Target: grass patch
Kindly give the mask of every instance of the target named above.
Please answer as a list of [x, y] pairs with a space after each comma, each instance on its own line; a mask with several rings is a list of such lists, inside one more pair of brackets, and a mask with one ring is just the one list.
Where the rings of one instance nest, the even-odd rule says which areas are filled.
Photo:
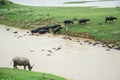
[[14, 69], [6, 68], [0, 68], [0, 80], [65, 80], [67, 79], [54, 75], [45, 73], [37, 72], [30, 71], [18, 69]]
[[[35, 28], [42, 25], [52, 25], [56, 23], [62, 24], [63, 27], [67, 29], [66, 30], [65, 32], [70, 33], [88, 33], [93, 36], [97, 39], [99, 40], [103, 40], [107, 42], [114, 43], [120, 46], [120, 11], [120, 7], [112, 8], [102, 8], [84, 7], [40, 7], [22, 6], [23, 5], [15, 6], [18, 4], [13, 4], [13, 3], [11, 4], [2, 6], [0, 9], [0, 24], [4, 24], [10, 26], [27, 29], [30, 29]], [[82, 18], [88, 18], [92, 20], [85, 25], [82, 25], [78, 24], [78, 20]], [[118, 18], [118, 20], [111, 22], [105, 23], [105, 17], [108, 16], [114, 16]], [[69, 19], [73, 21], [74, 21], [75, 24], [70, 26], [65, 26], [63, 22], [65, 19]], [[10, 7], [8, 6], [13, 5]]]

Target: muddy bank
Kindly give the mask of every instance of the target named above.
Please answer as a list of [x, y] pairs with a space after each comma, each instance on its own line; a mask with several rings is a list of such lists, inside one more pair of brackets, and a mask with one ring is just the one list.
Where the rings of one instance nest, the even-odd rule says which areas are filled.
[[[31, 64], [33, 64], [35, 65], [33, 69], [33, 71], [36, 71], [50, 73], [59, 75], [64, 77], [68, 79], [69, 80], [119, 80], [120, 78], [120, 55], [120, 51], [110, 48], [106, 47], [102, 47], [104, 46], [98, 42], [98, 44], [94, 45], [94, 41], [89, 42], [88, 40], [84, 39], [73, 38], [68, 36], [59, 36], [50, 34], [38, 35], [30, 35], [29, 31], [28, 30], [24, 30], [13, 28], [7, 27], [0, 25], [0, 45], [1, 43], [0, 50], [0, 67], [11, 67], [12, 69], [12, 65], [10, 65], [11, 62], [13, 57], [18, 56], [22, 57], [26, 57], [30, 60]], [[24, 68], [22, 67], [18, 67], [22, 69]]]
[[105, 40], [96, 38], [95, 36], [91, 35], [88, 33], [72, 33], [66, 32], [65, 35], [73, 37], [84, 38], [82, 39], [87, 39], [89, 43], [90, 42], [91, 44], [91, 40], [95, 42], [98, 41], [96, 42], [100, 42], [100, 44], [104, 45], [109, 48], [113, 48], [119, 50], [120, 50], [120, 46], [114, 42], [109, 42]]

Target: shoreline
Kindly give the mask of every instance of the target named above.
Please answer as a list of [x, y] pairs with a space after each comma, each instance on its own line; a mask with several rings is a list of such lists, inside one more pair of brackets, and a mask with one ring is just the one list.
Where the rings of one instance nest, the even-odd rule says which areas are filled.
[[[65, 33], [61, 35], [62, 34], [55, 34], [51, 33], [47, 36], [55, 37], [58, 36], [56, 37], [60, 36], [61, 38], [61, 36], [66, 38], [66, 39], [78, 41], [79, 43], [80, 40], [84, 40], [91, 44], [92, 44], [92, 42], [96, 42], [96, 44], [100, 44], [99, 43], [103, 45], [105, 48], [105, 46], [111, 49], [111, 48], [115, 49], [120, 50], [120, 46], [116, 45], [116, 44], [105, 41], [100, 39], [96, 39], [95, 37], [90, 35], [91, 34], [85, 33]], [[15, 28], [11, 26], [1, 25], [0, 23], [0, 26], [2, 26], [6, 28], [6, 26], [9, 30], [9, 28], [13, 29]], [[21, 30], [25, 30], [30, 33], [30, 30], [29, 29], [17, 28], [15, 29]], [[33, 35], [39, 36], [42, 34], [37, 34], [39, 33]], [[41, 35], [45, 35], [47, 34], [43, 34]], [[93, 45], [94, 45], [95, 44], [93, 44]]]

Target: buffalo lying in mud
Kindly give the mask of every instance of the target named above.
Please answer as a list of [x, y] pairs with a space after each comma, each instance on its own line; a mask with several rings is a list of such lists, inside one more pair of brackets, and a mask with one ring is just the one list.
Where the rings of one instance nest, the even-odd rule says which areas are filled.
[[114, 22], [112, 21], [117, 20], [117, 18], [112, 16], [108, 16], [107, 18], [106, 16], [105, 23], [109, 22], [107, 21], [111, 21]]
[[56, 24], [50, 27], [52, 30], [54, 34], [58, 32], [60, 32], [60, 31], [62, 28], [60, 24]]
[[31, 30], [31, 33], [38, 33], [40, 34], [49, 33], [51, 29], [53, 33], [55, 33], [60, 32], [60, 31], [62, 28], [60, 24], [55, 24], [51, 26], [46, 26], [35, 29]]
[[70, 20], [64, 20], [64, 23], [65, 25], [74, 24], [74, 22]]
[[42, 34], [43, 33], [47, 33], [48, 32], [49, 34], [49, 27], [47, 26], [43, 27], [42, 27], [32, 30], [31, 29], [31, 33], [38, 33]]
[[31, 69], [32, 71], [33, 66], [32, 64], [32, 67], [28, 59], [24, 57], [14, 57], [13, 60], [13, 66], [16, 70], [17, 69], [17, 65], [22, 66], [24, 66], [24, 69], [26, 69], [26, 65], [30, 71]]
[[61, 26], [60, 24], [55, 24], [49, 27], [52, 29], [52, 30], [58, 27], [62, 27]]
[[80, 19], [79, 22], [79, 24], [83, 24], [81, 23], [86, 24], [87, 21], [90, 21], [90, 19]]
[[53, 33], [56, 34], [57, 32], [61, 32], [59, 31], [63, 28], [61, 27], [57, 27], [53, 29]]

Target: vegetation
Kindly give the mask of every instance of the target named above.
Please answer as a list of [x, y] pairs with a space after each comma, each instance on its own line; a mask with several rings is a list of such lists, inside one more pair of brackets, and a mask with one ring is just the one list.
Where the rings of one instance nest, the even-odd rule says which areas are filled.
[[[12, 4], [3, 5], [1, 6], [0, 4], [0, 24], [3, 24], [16, 27], [27, 29], [30, 29], [38, 27], [44, 25], [52, 25], [56, 23], [63, 24], [61, 25], [65, 28], [65, 32], [64, 30], [63, 33], [75, 34], [80, 34], [76, 36], [82, 37], [80, 36], [83, 34], [89, 34], [89, 35], [94, 37], [94, 39], [108, 42], [116, 44], [120, 46], [120, 14], [120, 7], [112, 8], [102, 8], [84, 7], [35, 7], [19, 5], [11, 3]], [[118, 18], [118, 20], [116, 20], [113, 22], [111, 22], [105, 23], [105, 17], [108, 16], [114, 16]], [[78, 20], [82, 18], [87, 18], [92, 20], [85, 25], [83, 24], [78, 24]], [[73, 21], [74, 21], [75, 24], [67, 26], [65, 26], [63, 22], [65, 19], [69, 19]]]
[[4, 68], [0, 68], [0, 80], [67, 80], [61, 77], [59, 77], [55, 75], [44, 73], [39, 72], [35, 72], [24, 70], [16, 69]]

